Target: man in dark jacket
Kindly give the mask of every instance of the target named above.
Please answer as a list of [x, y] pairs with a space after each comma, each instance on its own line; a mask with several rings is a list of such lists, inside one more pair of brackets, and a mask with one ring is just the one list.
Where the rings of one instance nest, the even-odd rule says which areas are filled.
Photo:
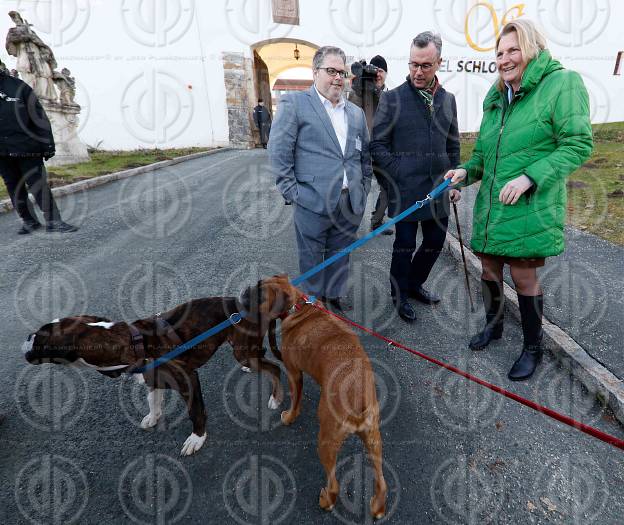
[[254, 122], [259, 131], [262, 146], [266, 149], [269, 138], [271, 123], [271, 116], [268, 110], [264, 105], [263, 99], [259, 99], [258, 104], [254, 109]]
[[[373, 117], [377, 109], [382, 92], [388, 91], [385, 82], [388, 69], [387, 62], [382, 56], [376, 55], [370, 60], [370, 64], [378, 68], [373, 90], [372, 91], [370, 112], [365, 109], [362, 94], [362, 82], [360, 81], [357, 86], [359, 93], [354, 88], [349, 94], [348, 100], [362, 108], [365, 112], [367, 119], [367, 125], [371, 136], [373, 131]], [[388, 182], [384, 175], [384, 171], [376, 169], [375, 163], [373, 163], [373, 173], [378, 183], [380, 192], [371, 215], [371, 231], [376, 229], [382, 225], [384, 216], [388, 207]], [[393, 235], [393, 230], [389, 228], [383, 231], [383, 235]], [[352, 81], [352, 88], [356, 87]]]
[[[389, 216], [394, 217], [428, 194], [442, 179], [447, 170], [458, 165], [460, 158], [460, 149], [455, 98], [441, 87], [436, 75], [441, 62], [441, 37], [431, 32], [424, 32], [414, 38], [410, 51], [409, 73], [406, 82], [382, 96], [375, 116], [371, 152], [377, 166], [384, 170], [389, 180]], [[422, 288], [443, 247], [448, 223], [449, 197], [444, 193], [440, 198], [397, 223], [390, 274], [392, 294], [400, 316], [407, 322], [415, 322], [416, 314], [408, 298], [414, 298], [426, 304], [435, 304], [441, 299]], [[416, 251], [416, 239], [419, 224], [423, 235], [422, 245]], [[451, 201], [458, 201], [461, 194], [456, 190], [450, 190]]]
[[47, 181], [43, 161], [53, 157], [55, 153], [55, 145], [50, 123], [44, 110], [33, 91], [25, 82], [9, 75], [5, 68], [0, 67], [0, 172], [14, 207], [23, 224], [18, 233], [28, 234], [42, 226], [28, 208], [28, 191], [32, 193], [46, 220], [46, 232], [74, 232], [77, 228], [62, 221]]

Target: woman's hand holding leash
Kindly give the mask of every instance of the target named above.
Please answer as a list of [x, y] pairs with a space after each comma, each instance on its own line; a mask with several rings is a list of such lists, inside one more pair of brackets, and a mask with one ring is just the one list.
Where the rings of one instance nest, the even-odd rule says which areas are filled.
[[456, 168], [458, 169], [449, 170], [444, 177], [445, 180], [451, 178], [451, 185], [455, 186], [456, 185], [461, 182], [465, 179], [467, 175], [467, 171], [462, 168]]

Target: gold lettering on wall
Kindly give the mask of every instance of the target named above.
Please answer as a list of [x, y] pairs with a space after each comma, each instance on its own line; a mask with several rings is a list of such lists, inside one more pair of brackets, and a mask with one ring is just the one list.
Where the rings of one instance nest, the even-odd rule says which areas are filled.
[[[495, 42], [505, 24], [524, 15], [525, 4], [517, 4], [508, 9], [504, 14], [500, 22], [499, 21], [497, 13], [492, 4], [488, 2], [478, 2], [469, 9], [466, 15], [464, 28], [466, 40], [469, 46], [477, 51], [483, 52], [492, 51], [495, 47]], [[489, 15], [494, 35], [494, 41], [491, 46], [484, 47], [472, 38], [470, 23], [473, 18], [477, 13], [477, 10], [482, 8], [486, 9]]]

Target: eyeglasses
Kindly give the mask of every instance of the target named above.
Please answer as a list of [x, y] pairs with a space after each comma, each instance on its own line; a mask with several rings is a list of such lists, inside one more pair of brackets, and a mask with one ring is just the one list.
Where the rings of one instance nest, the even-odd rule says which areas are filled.
[[416, 71], [420, 68], [423, 73], [425, 73], [431, 70], [434, 66], [434, 64], [428, 63], [420, 64], [413, 62], [408, 62], [409, 66], [412, 70]]
[[325, 70], [327, 74], [331, 77], [336, 77], [334, 76], [339, 75], [343, 79], [348, 77], [349, 73], [345, 70], [340, 70], [330, 67], [321, 67], [317, 68], [320, 69]]

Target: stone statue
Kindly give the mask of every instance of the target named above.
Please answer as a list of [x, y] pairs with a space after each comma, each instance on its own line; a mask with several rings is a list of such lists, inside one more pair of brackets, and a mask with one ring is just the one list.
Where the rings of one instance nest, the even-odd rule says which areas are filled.
[[25, 22], [17, 11], [10, 11], [9, 16], [16, 25], [8, 31], [6, 42], [6, 50], [10, 55], [17, 57], [16, 68], [24, 81], [32, 87], [39, 99], [54, 101], [58, 98], [53, 80], [53, 71], [57, 66], [54, 55], [50, 47], [43, 42], [26, 21]]
[[75, 80], [68, 68], [63, 68], [59, 74], [58, 70], [53, 72], [53, 80], [60, 94], [60, 103], [64, 105], [78, 106], [75, 100], [76, 89], [75, 88]]
[[75, 101], [76, 84], [68, 68], [63, 68], [59, 73], [53, 51], [34, 31], [28, 23], [17, 11], [12, 11], [8, 14], [16, 26], [8, 30], [6, 41], [6, 49], [9, 55], [16, 57], [16, 67], [10, 72], [14, 76], [19, 75], [34, 91], [50, 121], [56, 146], [56, 156], [48, 161], [49, 166], [89, 161], [89, 156], [86, 145], [78, 137], [78, 125], [81, 108]]

